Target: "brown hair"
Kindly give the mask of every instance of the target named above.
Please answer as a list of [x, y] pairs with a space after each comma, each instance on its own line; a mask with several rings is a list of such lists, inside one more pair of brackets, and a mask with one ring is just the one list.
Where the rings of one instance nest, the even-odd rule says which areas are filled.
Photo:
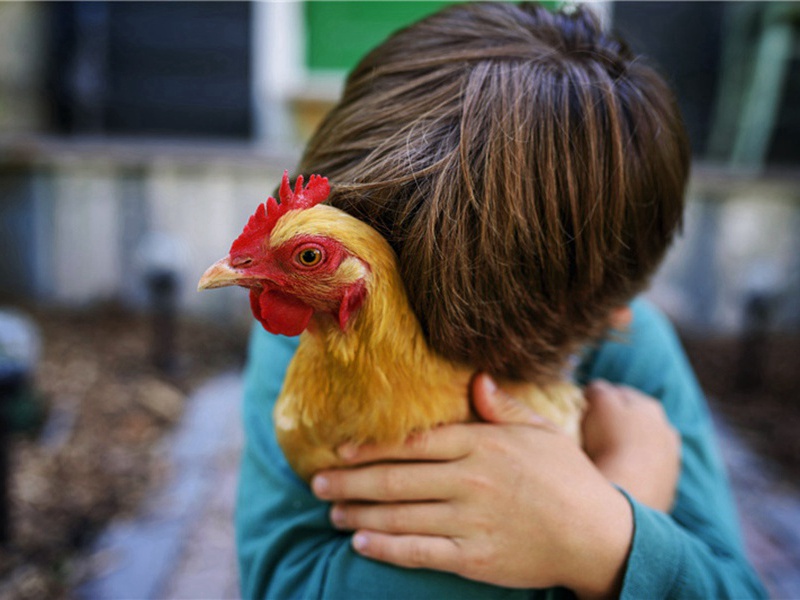
[[586, 10], [553, 14], [538, 6], [489, 3], [456, 5], [398, 32], [366, 56], [348, 78], [343, 97], [309, 142], [300, 170], [328, 175], [333, 185], [331, 203], [376, 227], [395, 249], [410, 300], [431, 345], [444, 356], [501, 377], [532, 380], [556, 376], [567, 356], [579, 345], [604, 333], [611, 312], [643, 289], [680, 224], [689, 158], [687, 137], [674, 99], [666, 83], [620, 40], [602, 33], [596, 18]]

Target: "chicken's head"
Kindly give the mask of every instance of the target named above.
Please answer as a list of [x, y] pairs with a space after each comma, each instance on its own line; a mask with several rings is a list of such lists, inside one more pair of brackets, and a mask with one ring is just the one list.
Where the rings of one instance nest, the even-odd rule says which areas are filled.
[[228, 255], [211, 266], [202, 276], [197, 289], [209, 289], [235, 285], [249, 288], [251, 308], [256, 318], [269, 332], [291, 336], [297, 335], [306, 329], [314, 313], [330, 315], [342, 330], [365, 299], [369, 265], [354, 255], [341, 238], [351, 218], [336, 209], [321, 204], [327, 197], [330, 189], [326, 178], [312, 175], [304, 189], [302, 176], [298, 177], [294, 192], [285, 171], [280, 189], [281, 204], [271, 197], [252, 215], [240, 236], [233, 242]]

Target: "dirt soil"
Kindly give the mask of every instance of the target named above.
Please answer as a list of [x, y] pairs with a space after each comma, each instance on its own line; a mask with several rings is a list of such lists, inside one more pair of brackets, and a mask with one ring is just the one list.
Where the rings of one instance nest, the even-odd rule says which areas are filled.
[[35, 375], [35, 390], [48, 411], [44, 424], [32, 433], [14, 435], [11, 448], [10, 487], [12, 542], [0, 551], [0, 598], [65, 598], [84, 573], [80, 553], [112, 517], [129, 515], [165, 472], [159, 443], [182, 415], [187, 396], [208, 378], [224, 370], [242, 367], [247, 335], [245, 328], [232, 329], [205, 322], [181, 320], [177, 329], [174, 366], [167, 374], [153, 366], [153, 321], [145, 315], [136, 315], [110, 305], [84, 312], [27, 310], [39, 327], [43, 342], [43, 355]]

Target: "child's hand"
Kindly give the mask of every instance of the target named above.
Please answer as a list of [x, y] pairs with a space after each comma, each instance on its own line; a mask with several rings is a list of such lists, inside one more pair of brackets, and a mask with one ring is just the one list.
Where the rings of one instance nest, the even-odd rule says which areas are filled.
[[583, 440], [585, 450], [600, 471], [610, 480], [623, 488], [639, 501], [658, 510], [667, 512], [673, 504], [680, 471], [681, 445], [680, 436], [668, 421], [660, 403], [632, 388], [612, 385], [603, 381], [595, 381], [585, 389], [589, 407], [583, 422]]
[[478, 377], [473, 390], [476, 411], [491, 423], [474, 423], [445, 426], [416, 437], [399, 446], [350, 448], [343, 453], [354, 468], [324, 471], [316, 476], [311, 484], [318, 497], [335, 502], [330, 516], [340, 529], [357, 530], [352, 545], [364, 556], [403, 566], [436, 569], [503, 586], [532, 588], [562, 585], [586, 597], [613, 594], [620, 582], [632, 538], [632, 515], [627, 501], [603, 476], [574, 442], [540, 417], [497, 390], [486, 376]]

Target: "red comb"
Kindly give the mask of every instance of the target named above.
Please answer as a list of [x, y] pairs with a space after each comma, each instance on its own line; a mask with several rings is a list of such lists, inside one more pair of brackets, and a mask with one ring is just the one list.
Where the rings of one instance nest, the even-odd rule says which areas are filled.
[[288, 212], [292, 210], [301, 210], [313, 207], [328, 198], [330, 187], [327, 178], [316, 175], [311, 175], [305, 189], [303, 185], [303, 175], [298, 176], [294, 191], [292, 191], [289, 181], [288, 171], [284, 171], [279, 191], [280, 203], [270, 196], [265, 204], [260, 204], [253, 215], [249, 219], [242, 233], [233, 243], [231, 247], [231, 253], [237, 247], [252, 242], [256, 238], [263, 238], [270, 234], [279, 219]]

